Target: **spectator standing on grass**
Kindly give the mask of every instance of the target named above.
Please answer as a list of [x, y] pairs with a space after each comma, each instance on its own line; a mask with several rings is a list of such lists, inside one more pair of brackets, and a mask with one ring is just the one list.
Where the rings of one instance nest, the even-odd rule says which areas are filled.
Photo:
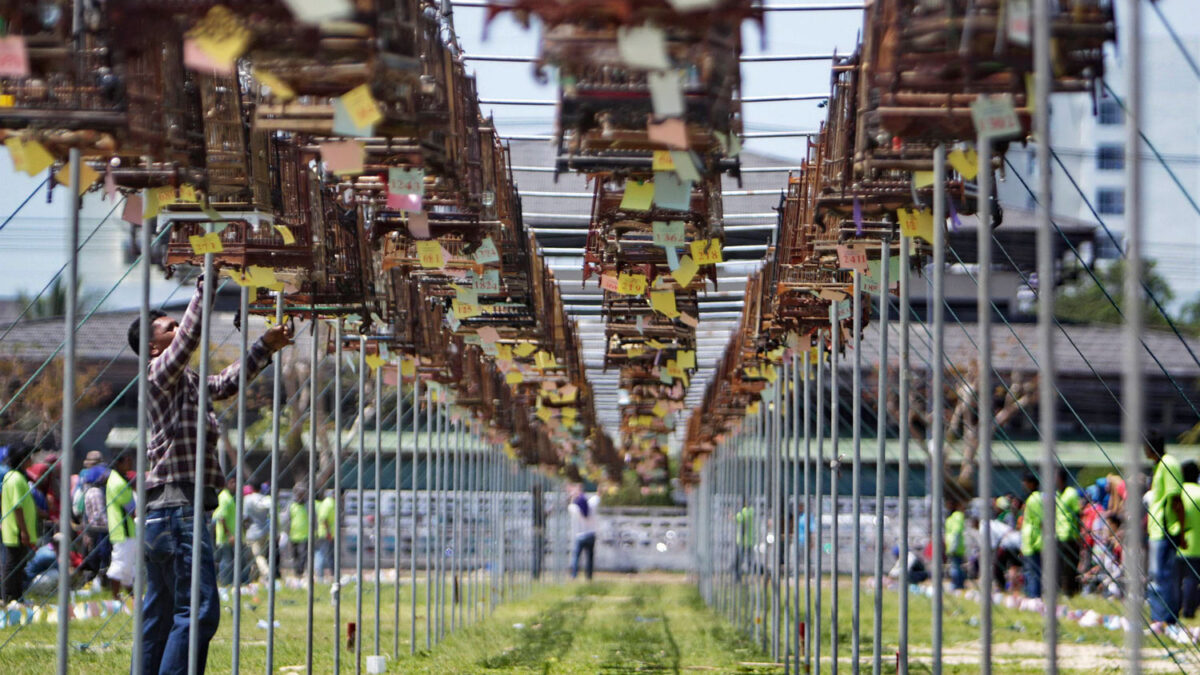
[[9, 447], [8, 468], [0, 485], [0, 532], [5, 551], [2, 583], [0, 583], [0, 599], [5, 604], [21, 600], [26, 583], [24, 571], [38, 544], [37, 514], [30, 484], [24, 472], [32, 451], [30, 447], [22, 444]]
[[124, 473], [131, 469], [132, 459], [131, 454], [124, 454], [115, 460], [105, 483], [106, 518], [111, 549], [111, 558], [106, 574], [110, 582], [110, 588], [115, 598], [119, 597], [122, 586], [132, 591], [139, 556], [136, 545], [135, 500], [134, 487], [126, 480]]
[[1183, 481], [1182, 496], [1186, 533], [1179, 561], [1181, 585], [1181, 617], [1190, 619], [1195, 617], [1200, 604], [1200, 467], [1195, 460], [1187, 460], [1181, 463], [1181, 473]]
[[1024, 576], [1024, 590], [1026, 597], [1032, 598], [1041, 597], [1041, 574], [1040, 559], [1043, 543], [1043, 507], [1038, 476], [1028, 471], [1022, 478], [1022, 484], [1027, 493], [1024, 503], [1020, 527], [1021, 539], [1020, 551]]
[[1150, 430], [1144, 443], [1144, 452], [1153, 467], [1147, 516], [1148, 552], [1147, 590], [1146, 597], [1150, 607], [1151, 628], [1157, 632], [1177, 623], [1180, 607], [1180, 583], [1177, 550], [1183, 546], [1187, 535], [1183, 499], [1183, 476], [1179, 460], [1166, 452], [1165, 441], [1159, 432]]
[[293, 489], [291, 502], [288, 509], [288, 532], [289, 546], [294, 574], [299, 578], [304, 576], [308, 556], [309, 522], [307, 506], [307, 489], [302, 486], [298, 486]]
[[949, 497], [946, 501], [947, 510], [951, 512], [945, 521], [944, 538], [945, 549], [950, 568], [949, 575], [952, 589], [960, 590], [964, 587], [965, 579], [965, 573], [964, 564], [966, 556], [966, 542], [965, 531], [966, 517], [961, 504], [956, 497]]
[[236, 510], [236, 501], [234, 494], [236, 483], [234, 478], [227, 478], [225, 486], [218, 495], [218, 503], [212, 517], [214, 526], [216, 549], [216, 557], [218, 565], [218, 583], [227, 586], [233, 583], [235, 543], [237, 515]]
[[[324, 580], [331, 579], [333, 570], [335, 534], [338, 526], [337, 515], [337, 507], [332, 490], [326, 492], [325, 498], [316, 503], [317, 529], [317, 536], [316, 549], [314, 553], [314, 570], [316, 578]], [[396, 516], [399, 517], [399, 509]]]
[[244, 515], [250, 521], [244, 537], [249, 545], [260, 580], [266, 580], [270, 577], [269, 560], [270, 544], [269, 540], [270, 528], [270, 520], [273, 502], [270, 495], [270, 487], [268, 483], [262, 483], [257, 494], [252, 491], [246, 492], [243, 503]]
[[111, 545], [108, 526], [106, 488], [109, 470], [104, 464], [99, 463], [81, 472], [79, 481], [82, 488], [81, 522], [83, 523], [83, 536], [85, 547], [85, 558], [81, 564], [83, 569], [91, 572], [93, 577], [98, 579], [106, 575], [111, 561]]
[[1080, 515], [1082, 508], [1082, 499], [1079, 491], [1068, 483], [1069, 475], [1065, 468], [1059, 467], [1056, 475], [1057, 489], [1055, 500], [1055, 529], [1059, 568], [1059, 585], [1063, 593], [1068, 596], [1077, 595], [1080, 589], [1079, 576], [1080, 552], [1081, 541], [1080, 534]]
[[586, 553], [587, 559], [585, 570], [586, 579], [591, 580], [593, 576], [596, 533], [596, 511], [599, 505], [599, 500], [597, 496], [588, 497], [584, 491], [582, 485], [577, 484], [572, 486], [572, 497], [568, 509], [570, 516], [571, 526], [574, 537], [574, 545], [571, 566], [571, 577], [576, 578], [579, 570], [580, 556]]
[[[145, 558], [147, 581], [143, 605], [143, 667], [146, 673], [183, 673], [188, 671], [191, 614], [198, 611], [199, 643], [196, 673], [205, 672], [209, 644], [221, 619], [212, 542], [208, 527], [201, 527], [200, 551], [193, 551], [193, 522], [217, 506], [216, 493], [224, 483], [217, 456], [218, 426], [212, 410], [199, 409], [200, 376], [187, 366], [200, 343], [204, 283], [216, 283], [201, 277], [181, 323], [156, 310], [150, 313], [149, 368], [146, 375], [149, 392], [148, 472], [145, 477], [147, 498]], [[245, 368], [247, 382], [269, 363], [272, 353], [291, 343], [291, 325], [287, 323], [273, 327], [252, 345], [244, 360], [207, 379], [210, 401], [228, 398], [237, 393], [240, 368]], [[190, 598], [193, 555], [200, 555], [199, 604], [193, 609]], [[128, 330], [128, 341], [135, 354], [139, 348], [140, 319], [136, 319]], [[197, 477], [195, 469], [198, 453], [204, 453], [206, 474]], [[200, 414], [207, 431], [205, 448], [198, 445]], [[193, 503], [198, 480], [203, 492], [202, 504]]]

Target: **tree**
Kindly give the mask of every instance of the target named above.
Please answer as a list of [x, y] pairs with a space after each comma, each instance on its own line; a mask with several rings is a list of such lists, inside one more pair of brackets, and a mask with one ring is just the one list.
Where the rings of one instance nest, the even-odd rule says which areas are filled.
[[[17, 358], [15, 354], [0, 356], [0, 409], [6, 409], [0, 416], [0, 428], [32, 432], [40, 439], [54, 434], [61, 424], [63, 389], [63, 358], [59, 357], [38, 373], [36, 364]], [[100, 368], [80, 365], [76, 368], [75, 389], [77, 398], [76, 409], [84, 409], [97, 405], [108, 398], [109, 388], [104, 383], [96, 381], [100, 375]]]
[[[35, 298], [29, 293], [23, 290], [18, 292], [16, 300], [19, 306], [23, 308], [29, 306], [24, 318], [29, 320], [58, 317], [66, 315], [67, 295], [67, 288], [62, 275], [55, 277], [45, 292]], [[94, 307], [98, 304], [100, 297], [95, 291], [84, 291], [81, 279], [77, 283], [78, 292], [76, 304], [77, 314], [80, 309]]]
[[[1119, 307], [1124, 303], [1124, 280], [1125, 260], [1118, 260], [1103, 264], [1098, 263], [1091, 268], [1092, 274], [1080, 274], [1075, 280], [1059, 287], [1056, 301], [1056, 316], [1064, 322], [1078, 323], [1121, 324], [1123, 320]], [[1150, 292], [1165, 308], [1174, 297], [1167, 280], [1155, 271], [1155, 262], [1146, 260], [1144, 272], [1144, 283]], [[1148, 297], [1144, 295], [1144, 313], [1147, 326], [1163, 328], [1168, 326], [1167, 318]]]

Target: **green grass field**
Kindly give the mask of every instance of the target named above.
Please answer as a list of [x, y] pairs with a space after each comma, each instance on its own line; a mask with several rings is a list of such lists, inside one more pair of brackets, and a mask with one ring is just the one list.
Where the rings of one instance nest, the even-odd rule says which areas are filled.
[[[655, 575], [651, 577], [612, 577], [598, 582], [539, 587], [530, 595], [498, 606], [493, 616], [448, 636], [430, 650], [425, 649], [424, 587], [418, 586], [417, 654], [409, 654], [410, 587], [402, 585], [399, 635], [400, 659], [390, 659], [395, 633], [391, 584], [382, 588], [380, 650], [388, 656], [388, 673], [537, 673], [574, 674], [656, 672], [783, 673], [764, 652], [701, 601], [698, 591], [681, 576]], [[71, 642], [89, 647], [72, 651], [70, 672], [91, 675], [128, 671], [131, 617], [122, 615], [110, 620], [92, 619], [72, 622]], [[1043, 673], [1040, 616], [997, 607], [994, 620], [994, 673]], [[1060, 663], [1064, 672], [1123, 673], [1119, 633], [1062, 622]], [[50, 673], [54, 662], [55, 626], [46, 624], [0, 630], [0, 659], [6, 675]], [[976, 603], [948, 596], [944, 615], [945, 673], [978, 673], [979, 641]], [[342, 640], [342, 672], [354, 673], [354, 651], [345, 649], [345, 623], [355, 620], [355, 587], [343, 589], [342, 625], [336, 632], [328, 585], [317, 587], [315, 613], [315, 673], [333, 672], [334, 639]], [[275, 671], [302, 672], [306, 648], [304, 590], [281, 590], [278, 596]], [[266, 618], [266, 593], [245, 597], [240, 662], [244, 672], [262, 673], [265, 666], [265, 630], [256, 624]], [[930, 600], [911, 595], [909, 620], [911, 673], [928, 672], [932, 618]], [[227, 605], [209, 657], [208, 673], [229, 673], [232, 650], [232, 610]], [[885, 672], [893, 672], [898, 624], [898, 595], [893, 591], [884, 595]], [[849, 673], [851, 588], [845, 581], [839, 586], [840, 661]], [[1160, 646], [1146, 648], [1147, 672], [1198, 672], [1196, 658], [1177, 668]], [[375, 651], [373, 588], [364, 585], [363, 625], [360, 629], [364, 658]], [[873, 595], [864, 589], [861, 628], [864, 661], [869, 659], [873, 619]], [[1091, 605], [1104, 612], [1117, 611], [1110, 602], [1082, 598], [1080, 605]], [[828, 660], [828, 618], [821, 655]], [[825, 589], [826, 616], [829, 604], [829, 587]]]

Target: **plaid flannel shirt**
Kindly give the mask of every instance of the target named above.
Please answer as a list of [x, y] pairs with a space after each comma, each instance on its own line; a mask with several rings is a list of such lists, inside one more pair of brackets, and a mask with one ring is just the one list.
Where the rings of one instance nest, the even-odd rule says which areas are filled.
[[[196, 482], [195, 470], [198, 442], [199, 375], [187, 365], [201, 341], [201, 316], [203, 284], [203, 279], [198, 284], [173, 341], [161, 354], [150, 361], [148, 373], [149, 406], [149, 435], [147, 443], [148, 469], [145, 486], [150, 489], [171, 483]], [[237, 393], [239, 368], [243, 365], [239, 362], [229, 366], [220, 373], [208, 377], [210, 404], [206, 415], [208, 427], [206, 439], [204, 485], [215, 490], [221, 489], [225, 481], [221, 474], [217, 455], [218, 423], [211, 407], [211, 401], [229, 398]], [[249, 349], [245, 358], [248, 380], [256, 376], [270, 361], [272, 352], [260, 338]]]

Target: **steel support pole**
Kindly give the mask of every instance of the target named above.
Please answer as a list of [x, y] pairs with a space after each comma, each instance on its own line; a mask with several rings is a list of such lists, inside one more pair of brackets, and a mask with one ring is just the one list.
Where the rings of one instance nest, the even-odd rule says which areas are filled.
[[[810, 363], [814, 351], [805, 344], [802, 356], [803, 365], [803, 443], [804, 447], [803, 494], [806, 531], [804, 557], [804, 596], [805, 600], [804, 647], [805, 673], [812, 672], [812, 634], [811, 629], [813, 625], [812, 572], [813, 568], [812, 553], [814, 528], [807, 524], [813, 523], [812, 485], [811, 480], [812, 454], [810, 416], [810, 405], [811, 401], [810, 384], [813, 375]], [[820, 521], [816, 521], [815, 529], [819, 531], [821, 527]]]
[[[69, 150], [68, 224], [68, 259], [66, 299], [64, 313], [65, 336], [64, 340], [61, 448], [58, 468], [60, 481], [59, 490], [60, 497], [59, 523], [70, 524], [72, 515], [71, 478], [74, 467], [76, 374], [76, 345], [78, 288], [80, 197], [79, 193], [81, 156], [78, 147]], [[68, 670], [69, 624], [68, 620], [71, 597], [70, 538], [64, 533], [57, 551], [58, 567], [58, 601], [59, 619], [57, 627], [57, 670], [60, 675], [66, 675]], [[148, 250], [142, 253], [148, 256]]]
[[[993, 423], [991, 271], [992, 251], [992, 147], [989, 140], [981, 138], [978, 149], [979, 162], [978, 189], [981, 215], [977, 232], [977, 308], [979, 364], [976, 387], [977, 403], [979, 494], [982, 511], [981, 515], [980, 560], [990, 564], [980, 564], [980, 622], [981, 642], [980, 671], [982, 675], [991, 675], [992, 587], [991, 519], [992, 515], [992, 449]], [[943, 316], [944, 284], [939, 288], [937, 283], [944, 272], [944, 212], [939, 221], [939, 209], [944, 209], [945, 200], [935, 195], [934, 209], [935, 239], [941, 238], [942, 249], [934, 252], [942, 254], [941, 265], [935, 260], [935, 284], [934, 361], [933, 424], [933, 465], [937, 472], [934, 486], [936, 490], [945, 483], [945, 470], [943, 416], [944, 405], [941, 378], [944, 367], [944, 320]], [[944, 193], [945, 147], [940, 145], [935, 149], [934, 170], [934, 189]], [[935, 650], [934, 674], [941, 671], [941, 651]], [[935, 521], [936, 531], [944, 535], [944, 521]], [[935, 646], [941, 647], [939, 632]]]
[[382, 521], [383, 510], [382, 505], [382, 431], [383, 399], [382, 395], [383, 385], [383, 366], [381, 365], [375, 369], [375, 458], [374, 494], [375, 498], [374, 565], [374, 646], [373, 654], [377, 656], [381, 654], [381, 638], [380, 634], [381, 624], [382, 547], [383, 540]]
[[[140, 229], [140, 257], [141, 295], [139, 325], [137, 416], [137, 455], [135, 459], [137, 476], [145, 476], [148, 469], [147, 449], [149, 392], [148, 373], [151, 330], [150, 307], [151, 266], [152, 262], [150, 253], [154, 230], [158, 221], [154, 218], [145, 218]], [[133, 622], [132, 673], [143, 673], [144, 616], [143, 601], [146, 585], [146, 565], [136, 563], [133, 597]], [[146, 489], [145, 480], [137, 480], [135, 509], [136, 523], [136, 551], [145, 551]]]
[[[283, 402], [282, 375], [282, 359], [277, 353], [273, 359], [272, 432], [272, 441], [270, 457], [270, 487], [271, 495], [269, 564], [270, 578], [268, 589], [268, 614], [266, 672], [274, 672], [274, 658], [277, 594], [275, 581], [278, 577], [279, 561], [278, 557], [279, 525], [279, 461], [282, 406]], [[276, 294], [275, 325], [282, 325], [283, 317], [283, 295], [282, 292]], [[205, 338], [204, 345], [206, 350], [209, 339]], [[198, 471], [197, 476], [204, 475]], [[205, 409], [202, 405], [202, 415]]]
[[[307, 506], [309, 531], [309, 544], [306, 563], [306, 673], [312, 673], [314, 664], [314, 645], [315, 631], [314, 618], [316, 577], [315, 572], [315, 551], [320, 542], [317, 541], [317, 519], [316, 506], [318, 498], [317, 467], [319, 460], [318, 442], [320, 437], [320, 421], [318, 417], [318, 401], [321, 395], [319, 385], [319, 348], [320, 324], [314, 312], [311, 322], [310, 373], [308, 478], [309, 493]], [[240, 556], [234, 556], [239, 570], [242, 564]], [[240, 505], [238, 518], [240, 527], [242, 519]], [[241, 499], [240, 480], [238, 500]], [[248, 325], [244, 317], [242, 326]], [[239, 467], [242, 458], [239, 453]]]
[[418, 376], [414, 378], [412, 404], [414, 433], [412, 458], [410, 464], [410, 584], [411, 605], [410, 620], [410, 654], [416, 654], [417, 605], [417, 570], [416, 563], [418, 543], [418, 475], [420, 456], [420, 418], [421, 382]]
[[825, 338], [818, 332], [816, 375], [816, 414], [815, 431], [817, 450], [817, 456], [815, 464], [816, 518], [818, 525], [816, 541], [814, 630], [813, 645], [815, 672], [819, 675], [821, 671], [821, 649], [823, 574], [824, 536], [824, 496], [822, 476], [825, 461], [824, 426], [824, 384]]
[[[1050, 159], [1051, 147], [1049, 97], [1053, 75], [1049, 0], [1038, 0], [1033, 3], [1034, 101], [1034, 132], [1038, 181], [1038, 198], [1036, 207], [1038, 288], [1037, 331], [1039, 367], [1038, 384], [1038, 417], [1041, 434], [1041, 495], [1044, 514], [1054, 514], [1054, 490], [1056, 468], [1057, 404], [1055, 342], [1055, 296], [1057, 285], [1057, 272], [1055, 268], [1055, 233], [1052, 221], [1053, 196]], [[1043, 572], [1052, 571], [1053, 583], [1043, 583], [1043, 597], [1056, 598], [1058, 570], [1056, 552], [1045, 543], [1055, 541], [1055, 517], [1043, 517]], [[1047, 649], [1046, 674], [1057, 674], [1057, 611], [1046, 611], [1043, 634]], [[1131, 207], [1127, 233], [1129, 246], [1137, 235], [1129, 231], [1136, 226], [1138, 215]], [[1125, 556], [1126, 570], [1138, 565], [1142, 558]], [[1137, 660], [1138, 650], [1127, 643], [1129, 658]], [[1138, 628], [1127, 632], [1140, 634], [1140, 620], [1129, 624]], [[1132, 396], [1141, 396], [1141, 385], [1139, 381]], [[1140, 152], [1140, 145], [1134, 139], [1133, 154]], [[1136, 449], [1137, 463], [1141, 460], [1140, 441]], [[1139, 599], [1136, 618], [1141, 619], [1141, 604]], [[1130, 63], [1130, 72], [1137, 81], [1136, 70]], [[1131, 665], [1128, 672], [1136, 672], [1140, 665]], [[1135, 272], [1127, 267], [1126, 280]], [[1140, 312], [1140, 291], [1135, 302]], [[1128, 161], [1139, 162], [1127, 152]], [[1127, 310], [1125, 316], [1128, 321], [1133, 310]], [[1135, 361], [1140, 350], [1134, 346]], [[1127, 395], [1126, 406], [1134, 400]], [[1132, 43], [1136, 45], [1139, 37], [1135, 35]], [[1127, 526], [1126, 531], [1141, 529]], [[1145, 586], [1137, 584], [1139, 592]], [[1135, 574], [1126, 579], [1137, 579]]]
[[[782, 658], [786, 675], [791, 675], [791, 662], [794, 646], [792, 636], [794, 624], [791, 578], [794, 567], [791, 552], [791, 543], [796, 540], [795, 529], [797, 522], [792, 495], [796, 494], [795, 485], [789, 485], [792, 474], [792, 458], [790, 454], [790, 426], [795, 418], [790, 414], [791, 404], [791, 364], [789, 359], [781, 362], [780, 379], [782, 393], [778, 396], [777, 413], [781, 421], [776, 434], [780, 457], [779, 473], [782, 486], [780, 496], [780, 517], [783, 524], [780, 544], [782, 561], [781, 580], [782, 591], [781, 601], [783, 605], [781, 628], [783, 640]], [[711, 546], [706, 546], [702, 551], [708, 556], [711, 551]], [[695, 527], [703, 527], [703, 523], [697, 523]]]
[[851, 627], [852, 673], [858, 675], [860, 667], [861, 638], [860, 634], [861, 592], [861, 430], [861, 389], [862, 385], [861, 332], [862, 328], [861, 275], [860, 270], [854, 270], [853, 276], [852, 320], [853, 360], [852, 383], [852, 520], [854, 529], [852, 535], [853, 564], [852, 573], [852, 623]]
[[[945, 364], [945, 215], [945, 146], [939, 143], [934, 150], [933, 217], [933, 264], [931, 300], [927, 303], [932, 319], [931, 390], [929, 394], [931, 438], [930, 449], [931, 511], [934, 515], [930, 524], [935, 556], [944, 551], [944, 520], [941, 509], [944, 504], [945, 468], [944, 378]], [[978, 230], [979, 272], [977, 288], [980, 362], [978, 388], [979, 443], [990, 445], [990, 436], [982, 433], [990, 414], [985, 414], [984, 398], [989, 411], [991, 402], [986, 377], [990, 370], [990, 275], [986, 261], [990, 261], [991, 243], [990, 219], [985, 214]], [[933, 640], [932, 671], [940, 674], [941, 664], [943, 598], [940, 586], [934, 589], [932, 626]], [[985, 167], [979, 174], [980, 213], [990, 213], [988, 194], [984, 189], [990, 177], [990, 156]], [[981, 595], [981, 613], [990, 605], [990, 588], [982, 582], [990, 577], [992, 565], [980, 563], [981, 586], [986, 590]], [[987, 551], [987, 529], [991, 518], [986, 516], [989, 503], [984, 501], [985, 517], [980, 518], [984, 531], [981, 544]], [[980, 671], [986, 673], [990, 666], [987, 656], [990, 644], [985, 636]], [[990, 626], [984, 618], [980, 630], [990, 637]], [[991, 561], [990, 556], [981, 554], [980, 561]], [[981, 170], [984, 160], [987, 151], [980, 153]], [[938, 562], [945, 558], [935, 557]]]
[[357, 518], [355, 544], [355, 581], [356, 601], [355, 605], [356, 635], [354, 642], [355, 662], [355, 674], [361, 675], [362, 666], [363, 602], [363, 555], [365, 528], [364, 476], [365, 466], [365, 420], [366, 340], [361, 334], [358, 339], [357, 389], [356, 460], [356, 482]]
[[340, 673], [342, 649], [341, 630], [342, 544], [343, 484], [342, 470], [343, 454], [342, 388], [343, 350], [343, 322], [339, 318], [335, 323], [334, 422], [334, 492], [336, 519], [336, 525], [334, 531], [334, 580], [333, 584], [334, 616], [333, 636], [334, 650], [334, 674]]
[[[911, 237], [901, 236], [898, 274], [899, 288], [899, 312], [900, 318], [898, 393], [898, 429], [900, 456], [898, 469], [899, 477], [899, 523], [900, 535], [899, 548], [900, 572], [898, 588], [899, 614], [898, 675], [908, 675], [908, 632], [909, 610], [908, 564], [909, 544], [909, 444], [910, 376], [909, 355], [910, 319], [909, 310], [910, 274], [909, 266]], [[935, 594], [940, 594], [942, 568], [940, 563], [931, 565], [933, 573]], [[933, 506], [933, 520], [936, 524], [940, 516], [940, 508], [936, 500]], [[935, 610], [934, 623], [941, 622], [940, 614]], [[935, 534], [933, 544], [936, 552], [939, 545]], [[881, 398], [881, 404], [886, 405], [886, 398]], [[882, 289], [886, 299], [887, 289]]]
[[[193, 518], [192, 551], [202, 551], [203, 534], [206, 524], [204, 515], [205, 479], [205, 466], [208, 438], [208, 409], [210, 404], [208, 382], [210, 366], [210, 331], [212, 299], [217, 281], [213, 263], [213, 253], [204, 254], [204, 277], [202, 295], [200, 359], [198, 383], [197, 441], [194, 471], [195, 483], [193, 503], [200, 507]], [[188, 662], [189, 673], [196, 673], [199, 669], [199, 632], [200, 578], [202, 567], [202, 556], [193, 554], [190, 575]], [[206, 225], [206, 232], [212, 232], [212, 222]], [[73, 317], [69, 317], [70, 326], [74, 324]], [[268, 647], [268, 663], [270, 658], [270, 641]], [[148, 249], [142, 255], [150, 255]]]
[[770, 481], [770, 509], [772, 528], [771, 568], [772, 616], [771, 653], [773, 661], [778, 661], [780, 653], [781, 595], [781, 556], [786, 555], [786, 542], [783, 523], [785, 514], [781, 506], [782, 490], [782, 465], [780, 436], [781, 410], [781, 390], [786, 384], [786, 380], [774, 383], [769, 421]]
[[831, 557], [830, 629], [831, 661], [830, 671], [832, 675], [837, 675], [839, 662], [839, 577], [839, 506], [838, 502], [839, 492], [838, 480], [840, 467], [839, 440], [840, 415], [839, 380], [838, 368], [841, 345], [840, 340], [841, 327], [838, 315], [838, 302], [830, 302], [830, 390], [829, 395], [830, 447]]
[[877, 445], [875, 475], [875, 536], [874, 591], [873, 602], [876, 619], [873, 623], [873, 652], [872, 675], [882, 675], [882, 662], [883, 640], [882, 621], [877, 618], [883, 616], [884, 568], [884, 524], [886, 485], [887, 405], [889, 360], [888, 351], [889, 321], [889, 275], [891, 239], [885, 235], [881, 243], [880, 260], [880, 284], [877, 317], [879, 336], [876, 405], [876, 439]]
[[[242, 574], [244, 499], [242, 492], [245, 476], [246, 432], [246, 392], [247, 378], [245, 368], [239, 367], [238, 374], [237, 413], [237, 452], [235, 476], [236, 487], [235, 498], [236, 521], [235, 525], [234, 558], [233, 629], [231, 672], [235, 675], [240, 672], [240, 662], [242, 605], [241, 598]], [[249, 287], [241, 287], [239, 314], [241, 327], [239, 341], [239, 363], [244, 364], [249, 346]]]
[[[796, 675], [800, 675], [800, 664], [801, 654], [804, 649], [801, 632], [804, 626], [801, 616], [801, 589], [803, 566], [807, 559], [807, 547], [810, 534], [808, 510], [802, 510], [803, 500], [807, 492], [807, 484], [801, 482], [802, 474], [806, 475], [801, 456], [800, 437], [801, 431], [799, 427], [801, 410], [799, 357], [793, 352], [790, 361], [790, 390], [791, 422], [789, 426], [792, 467], [792, 487], [789, 493], [792, 500], [793, 523], [796, 529], [795, 542], [795, 558], [792, 571], [792, 623], [789, 629], [789, 634], [793, 642], [793, 649], [790, 660], [791, 668]], [[800, 550], [803, 544], [805, 551]]]
[[432, 645], [432, 634], [433, 624], [432, 619], [433, 601], [432, 590], [433, 586], [432, 569], [432, 499], [431, 490], [433, 481], [434, 402], [432, 388], [426, 385], [426, 421], [425, 448], [424, 522], [425, 526], [424, 548], [425, 570], [425, 637], [426, 649], [430, 649]]
[[458, 630], [463, 624], [463, 590], [462, 581], [463, 569], [462, 565], [465, 533], [463, 531], [463, 492], [462, 488], [463, 478], [463, 461], [464, 425], [461, 419], [457, 422], [456, 437], [453, 452], [453, 507], [454, 511], [453, 526], [453, 597], [455, 609], [453, 616], [453, 628]]
[[395, 503], [394, 514], [394, 547], [393, 568], [395, 574], [393, 611], [394, 627], [392, 660], [399, 659], [400, 611], [400, 563], [402, 532], [402, 486], [404, 415], [404, 382], [401, 365], [397, 363], [397, 373], [395, 411], [396, 445], [394, 468]]
[[[1143, 284], [1144, 264], [1142, 256], [1143, 238], [1143, 182], [1140, 134], [1143, 104], [1143, 71], [1141, 1], [1126, 0], [1123, 13], [1126, 54], [1126, 91], [1125, 150], [1127, 190], [1126, 195], [1126, 264], [1124, 284], [1124, 343], [1122, 387], [1125, 415], [1122, 426], [1122, 435], [1127, 455], [1126, 476], [1133, 481], [1141, 474], [1143, 460], [1144, 402], [1144, 375], [1141, 364], [1142, 334], [1144, 330]], [[1125, 612], [1130, 629], [1126, 631], [1125, 650], [1128, 660], [1126, 672], [1132, 675], [1141, 674], [1142, 612], [1145, 595], [1146, 574], [1142, 562], [1144, 553], [1143, 504], [1139, 498], [1126, 499], [1124, 557], [1127, 574]]]

